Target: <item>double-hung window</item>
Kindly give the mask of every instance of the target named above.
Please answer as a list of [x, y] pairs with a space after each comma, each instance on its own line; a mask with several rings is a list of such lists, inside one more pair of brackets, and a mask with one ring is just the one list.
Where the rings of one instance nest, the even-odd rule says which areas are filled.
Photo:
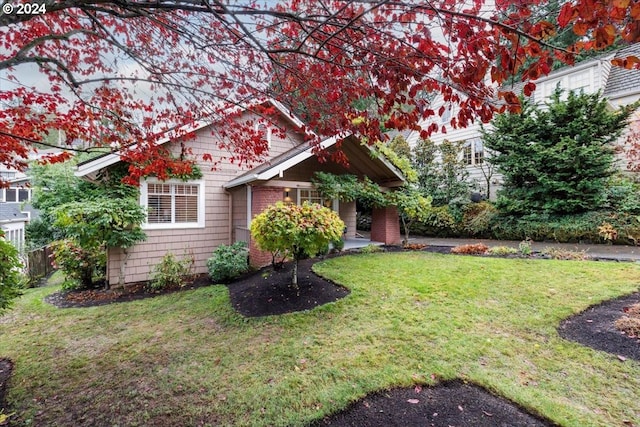
[[147, 220], [144, 228], [150, 229], [157, 228], [193, 228], [204, 227], [204, 181], [161, 181], [150, 179], [141, 183], [141, 203], [147, 212]]
[[484, 148], [483, 141], [479, 138], [474, 138], [466, 141], [463, 145], [463, 160], [466, 165], [481, 165], [484, 161]]

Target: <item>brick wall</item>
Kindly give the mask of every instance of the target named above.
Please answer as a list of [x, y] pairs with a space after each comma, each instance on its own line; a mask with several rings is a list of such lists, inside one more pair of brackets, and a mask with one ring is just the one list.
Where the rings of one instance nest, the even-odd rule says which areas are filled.
[[[259, 214], [268, 206], [283, 200], [283, 196], [284, 188], [278, 187], [252, 187], [252, 197], [251, 214], [252, 218]], [[252, 267], [261, 267], [270, 264], [272, 261], [272, 253], [260, 251], [252, 240], [249, 246], [249, 262]]]
[[372, 213], [371, 236], [371, 241], [382, 242], [388, 245], [397, 245], [401, 243], [401, 239], [398, 213], [396, 207], [388, 207], [384, 208], [374, 208]]

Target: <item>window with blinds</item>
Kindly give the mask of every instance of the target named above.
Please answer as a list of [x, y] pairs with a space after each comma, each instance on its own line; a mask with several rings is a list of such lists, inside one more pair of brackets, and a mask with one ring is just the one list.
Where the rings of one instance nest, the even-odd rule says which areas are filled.
[[149, 183], [147, 187], [147, 204], [148, 218], [147, 222], [150, 224], [173, 224], [198, 223], [199, 195], [199, 184], [193, 184]]

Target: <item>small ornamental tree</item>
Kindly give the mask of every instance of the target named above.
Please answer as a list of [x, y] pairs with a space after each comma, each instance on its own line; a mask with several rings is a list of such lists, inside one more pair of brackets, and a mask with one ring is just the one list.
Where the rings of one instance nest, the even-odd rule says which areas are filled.
[[294, 265], [292, 276], [292, 284], [297, 287], [297, 268], [298, 260], [304, 255], [313, 256], [325, 249], [330, 242], [341, 239], [345, 224], [334, 211], [318, 204], [311, 204], [306, 202], [301, 206], [279, 202], [268, 207], [253, 219], [251, 225], [251, 235], [259, 249], [273, 253], [278, 253], [293, 259]]
[[21, 290], [20, 269], [22, 265], [19, 258], [18, 251], [12, 244], [5, 240], [3, 232], [0, 229], [0, 315], [9, 308], [15, 298], [21, 295]]
[[101, 198], [96, 200], [81, 202], [73, 202], [60, 206], [54, 210], [56, 218], [55, 225], [65, 230], [66, 235], [73, 239], [85, 250], [102, 247], [109, 248], [122, 248], [126, 257], [121, 264], [119, 279], [120, 286], [124, 284], [124, 278], [128, 255], [127, 249], [147, 238], [140, 225], [145, 219], [144, 209], [132, 198], [114, 199]]

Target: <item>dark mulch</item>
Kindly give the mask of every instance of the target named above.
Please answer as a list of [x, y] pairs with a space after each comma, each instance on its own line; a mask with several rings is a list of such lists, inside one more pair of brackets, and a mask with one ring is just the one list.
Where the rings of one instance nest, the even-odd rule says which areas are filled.
[[197, 277], [185, 286], [168, 287], [162, 290], [152, 291], [148, 290], [148, 282], [142, 282], [130, 284], [123, 288], [121, 287], [101, 288], [85, 290], [69, 290], [56, 292], [45, 297], [45, 301], [59, 308], [88, 307], [104, 305], [114, 303], [125, 302], [149, 298], [185, 290], [193, 289], [205, 286], [211, 285], [211, 281], [205, 274]]
[[316, 260], [308, 259], [299, 261], [298, 270], [298, 286], [294, 287], [291, 283], [293, 263], [286, 263], [278, 269], [270, 267], [265, 268], [254, 274], [241, 279], [228, 285], [232, 305], [238, 312], [247, 317], [255, 317], [288, 313], [306, 310], [340, 299], [349, 294], [349, 290], [341, 286], [320, 277], [311, 271], [311, 267]]
[[558, 332], [563, 338], [574, 341], [589, 347], [607, 352], [618, 356], [622, 359], [629, 358], [640, 360], [640, 338], [628, 336], [616, 329], [614, 322], [623, 316], [625, 308], [640, 302], [640, 293], [635, 293], [612, 300], [606, 301], [594, 306], [563, 321], [558, 328]]
[[356, 402], [344, 411], [315, 423], [312, 427], [329, 426], [352, 427], [373, 426], [440, 426], [444, 427], [459, 426], [489, 427], [502, 426], [553, 426], [550, 422], [529, 414], [511, 402], [496, 396], [477, 386], [459, 381], [443, 382], [435, 387], [395, 389], [370, 395]]
[[[315, 426], [478, 426], [549, 426], [554, 424], [525, 412], [522, 408], [479, 387], [459, 381], [450, 381], [434, 387], [396, 389], [367, 396], [343, 411], [320, 421]], [[322, 278], [311, 271], [311, 266], [317, 260], [304, 260], [299, 263], [299, 288], [290, 286], [291, 264], [286, 264], [280, 269], [267, 268], [244, 277], [228, 285], [232, 304], [237, 311], [247, 317], [274, 315], [311, 309], [317, 306], [343, 298], [350, 293], [347, 289]], [[626, 358], [640, 359], [640, 340], [623, 335], [614, 328], [613, 322], [623, 314], [623, 309], [640, 300], [640, 293], [599, 304], [563, 322], [558, 329], [560, 334], [567, 339]], [[48, 297], [47, 301], [59, 307], [83, 307], [135, 300], [156, 296], [160, 293], [149, 293], [141, 283], [126, 289], [96, 290], [80, 292], [71, 291], [54, 293]], [[0, 358], [0, 404], [4, 406], [5, 389], [12, 367], [11, 362]], [[166, 290], [161, 293], [172, 292], [212, 284], [207, 277], [200, 277], [189, 287]], [[440, 253], [449, 253], [450, 247], [429, 246], [421, 250]], [[384, 248], [388, 250], [399, 250], [395, 248]]]
[[2, 421], [2, 414], [6, 415], [11, 412], [7, 408], [7, 404], [5, 399], [8, 386], [8, 382], [12, 372], [13, 367], [13, 363], [9, 360], [4, 358], [0, 358], [0, 426], [8, 424], [8, 419], [6, 423]]

